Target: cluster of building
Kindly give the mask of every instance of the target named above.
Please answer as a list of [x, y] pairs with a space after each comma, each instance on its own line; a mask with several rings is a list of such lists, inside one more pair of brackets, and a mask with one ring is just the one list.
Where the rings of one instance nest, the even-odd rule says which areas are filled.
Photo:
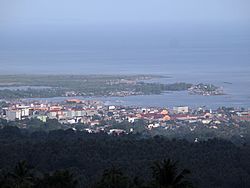
[[188, 89], [189, 94], [201, 95], [205, 96], [216, 95], [223, 95], [224, 93], [223, 89], [218, 87], [211, 84], [205, 84], [199, 83], [201, 84], [193, 85]]
[[[0, 117], [9, 121], [20, 120], [30, 118], [35, 118], [45, 122], [49, 119], [56, 119], [59, 123], [72, 125], [79, 124], [83, 124], [90, 127], [85, 129], [90, 132], [94, 132], [101, 127], [103, 131], [106, 126], [113, 126], [104, 123], [112, 121], [119, 123], [126, 121], [131, 124], [133, 124], [140, 120], [145, 120], [146, 124], [146, 128], [150, 130], [159, 127], [164, 127], [167, 129], [173, 129], [182, 125], [184, 121], [186, 126], [189, 123], [198, 123], [206, 125], [210, 125], [211, 128], [217, 128], [222, 124], [231, 121], [237, 122], [238, 121], [250, 121], [250, 111], [241, 109], [238, 110], [234, 109], [226, 110], [221, 108], [216, 110], [208, 110], [201, 108], [193, 110], [186, 106], [173, 107], [173, 109], [159, 108], [154, 107], [150, 108], [132, 107], [104, 105], [103, 101], [70, 99], [65, 101], [57, 103], [49, 102], [51, 103], [33, 102], [21, 102], [9, 103], [9, 106], [1, 109], [1, 113]], [[109, 129], [110, 133], [115, 132], [122, 133], [126, 130], [116, 129]]]

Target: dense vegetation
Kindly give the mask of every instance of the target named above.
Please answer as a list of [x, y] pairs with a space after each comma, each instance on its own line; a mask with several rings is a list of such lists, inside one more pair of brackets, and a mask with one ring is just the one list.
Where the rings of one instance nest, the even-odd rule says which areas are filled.
[[121, 80], [127, 80], [131, 81], [138, 80], [145, 80], [153, 78], [157, 78], [161, 76], [145, 75], [0, 75], [0, 80], [1, 86], [39, 86], [56, 87], [60, 86], [69, 88], [73, 88], [84, 85], [84, 86], [93, 85], [93, 83], [103, 84], [104, 83], [109, 82], [110, 84], [115, 83]]
[[[159, 94], [165, 91], [181, 91], [186, 90], [192, 86], [192, 84], [182, 83], [165, 84], [155, 83], [148, 83], [144, 81], [153, 78], [157, 78], [160, 76], [142, 75], [116, 76], [94, 75], [45, 75], [35, 76], [29, 75], [1, 76], [0, 74], [0, 86], [5, 87], [5, 89], [0, 89], [0, 99], [32, 98], [45, 98], [49, 97], [72, 96], [124, 96], [128, 95], [151, 94]], [[29, 86], [32, 87], [25, 90], [17, 87], [23, 87]], [[17, 88], [11, 89], [7, 87], [15, 87]], [[39, 87], [37, 88], [31, 88], [33, 87]]]
[[26, 90], [16, 89], [18, 90], [12, 90], [8, 89], [0, 90], [0, 99], [13, 99], [30, 98], [46, 98], [59, 96], [63, 96], [66, 91], [65, 89], [59, 88], [40, 89], [32, 89], [30, 88]]
[[70, 130], [56, 130], [48, 132], [31, 132], [11, 126], [4, 126], [0, 131], [0, 168], [4, 171], [11, 171], [20, 160], [25, 160], [30, 165], [43, 174], [49, 173], [49, 177], [54, 177], [54, 173], [63, 169], [69, 172], [78, 181], [77, 187], [89, 187], [102, 180], [102, 174], [105, 169], [112, 169], [112, 166], [118, 167], [125, 175], [131, 179], [138, 178], [147, 185], [156, 177], [152, 172], [151, 168], [154, 161], [162, 161], [163, 159], [170, 158], [179, 162], [179, 167], [189, 169], [192, 173], [189, 179], [195, 187], [210, 188], [223, 187], [227, 188], [236, 187], [250, 187], [250, 142], [246, 140], [244, 144], [236, 146], [229, 141], [214, 139], [195, 143], [177, 139], [170, 140], [167, 138], [158, 136], [151, 138], [145, 138], [140, 135], [129, 135], [116, 137], [107, 135], [103, 133], [97, 134], [91, 134]]
[[191, 87], [192, 85], [193, 84], [183, 83], [184, 82], [169, 84], [165, 84], [153, 83], [149, 83], [139, 82], [135, 87], [135, 91], [137, 92], [141, 92], [145, 94], [159, 94], [163, 92], [164, 91], [184, 91]]
[[[121, 122], [118, 122], [113, 119], [107, 121], [102, 120], [100, 125], [91, 126], [92, 129], [97, 129], [103, 126], [103, 131], [108, 132], [112, 129], [120, 129], [125, 130], [128, 134], [131, 130], [132, 127], [134, 131], [130, 134], [139, 134], [145, 137], [153, 137], [158, 135], [166, 137], [172, 139], [176, 138], [179, 139], [184, 139], [188, 141], [192, 142], [197, 139], [200, 141], [204, 141], [215, 138], [229, 140], [235, 144], [240, 145], [250, 141], [250, 122], [244, 122], [244, 121], [236, 123], [233, 121], [229, 121], [220, 125], [215, 128], [210, 124], [205, 125], [199, 122], [191, 123], [180, 121], [168, 121], [165, 126], [171, 127], [175, 127], [171, 129], [162, 126], [149, 130], [147, 127], [149, 121], [143, 120], [138, 120], [132, 123], [125, 120]], [[82, 123], [72, 124], [63, 124], [59, 123], [57, 119], [48, 119], [45, 123], [35, 118], [20, 120], [13, 121], [9, 121], [0, 118], [0, 127], [9, 126], [15, 126], [21, 128], [25, 128], [29, 130], [29, 132], [42, 131], [48, 132], [55, 130], [65, 130], [70, 128], [74, 128], [78, 131], [83, 131], [87, 128], [91, 127]], [[99, 116], [93, 116], [93, 119], [99, 119]], [[113, 125], [111, 126], [105, 126], [106, 125]]]
[[[104, 170], [103, 174], [100, 179], [88, 187], [97, 188], [170, 188], [193, 188], [192, 183], [188, 180], [187, 175], [189, 175], [190, 171], [186, 169], [182, 170], [178, 170], [177, 163], [169, 159], [168, 160], [158, 161], [152, 164], [152, 180], [146, 183], [141, 179], [137, 177], [132, 178], [124, 174], [121, 169], [113, 166], [109, 169]], [[8, 171], [0, 170], [0, 184], [2, 188], [65, 188], [69, 188], [84, 187], [79, 185], [78, 186], [77, 176], [67, 170], [58, 170], [52, 173], [43, 173], [34, 168], [27, 165], [26, 161], [20, 161], [15, 168]]]

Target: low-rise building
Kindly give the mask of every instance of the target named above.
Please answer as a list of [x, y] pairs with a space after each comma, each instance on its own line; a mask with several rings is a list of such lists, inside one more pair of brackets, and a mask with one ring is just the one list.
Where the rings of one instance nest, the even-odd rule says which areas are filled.
[[177, 114], [182, 113], [188, 113], [189, 111], [189, 110], [188, 106], [179, 106], [177, 107], [173, 107], [173, 112]]
[[17, 109], [13, 110], [7, 110], [6, 113], [6, 119], [12, 121], [17, 120], [15, 119], [21, 120], [22, 118], [22, 111], [20, 110], [15, 110]]

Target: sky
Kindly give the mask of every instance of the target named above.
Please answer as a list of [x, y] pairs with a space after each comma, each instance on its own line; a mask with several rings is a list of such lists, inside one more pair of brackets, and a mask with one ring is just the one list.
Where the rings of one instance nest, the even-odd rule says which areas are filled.
[[[162, 70], [167, 71], [172, 64], [195, 65], [199, 70], [209, 68], [211, 63], [221, 62], [225, 65], [235, 65], [239, 68], [250, 70], [249, 64], [250, 54], [250, 0], [0, 0], [0, 73], [22, 73], [54, 71], [69, 72], [72, 64], [80, 67], [78, 71], [93, 72], [106, 70], [130, 72], [129, 67], [138, 66], [136, 71], [140, 70], [157, 71]], [[179, 66], [175, 66], [175, 67], [179, 72]]]
[[111, 24], [142, 23], [148, 24], [153, 23], [185, 23], [189, 24], [202, 23], [222, 24], [220, 23], [242, 24], [246, 25], [250, 23], [250, 0], [0, 0], [0, 26], [34, 25], [53, 24], [51, 25], [80, 24], [103, 24], [107, 23]]

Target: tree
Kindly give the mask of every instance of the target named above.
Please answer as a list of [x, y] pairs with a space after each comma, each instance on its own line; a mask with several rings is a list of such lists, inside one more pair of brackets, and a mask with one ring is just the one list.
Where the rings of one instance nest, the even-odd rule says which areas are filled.
[[129, 182], [127, 177], [125, 176], [124, 176], [123, 172], [119, 169], [113, 166], [110, 169], [104, 170], [104, 172], [100, 181], [93, 187], [100, 188], [128, 188], [129, 186]]
[[179, 174], [177, 166], [177, 162], [174, 162], [169, 159], [165, 160], [161, 161], [163, 162], [155, 162], [153, 166], [152, 165], [153, 175], [153, 179], [154, 179], [152, 183], [155, 187], [164, 188], [184, 188], [191, 187], [191, 183], [186, 180], [185, 177], [186, 175], [190, 174], [190, 171], [186, 169], [182, 170]]
[[134, 177], [131, 182], [130, 188], [146, 188], [148, 187], [144, 185], [144, 181], [138, 177]]
[[73, 174], [72, 174], [67, 170], [57, 170], [57, 171], [52, 174], [53, 175], [47, 174], [45, 174], [43, 178], [39, 181], [37, 186], [35, 187], [44, 188], [75, 188], [77, 184], [77, 181], [74, 179]]
[[8, 182], [12, 182], [9, 184], [12, 184], [11, 187], [16, 188], [30, 188], [34, 186], [34, 178], [31, 173], [29, 167], [28, 169], [27, 165], [26, 161], [20, 161], [16, 166], [13, 173], [10, 173], [7, 178], [8, 179], [12, 180]]

